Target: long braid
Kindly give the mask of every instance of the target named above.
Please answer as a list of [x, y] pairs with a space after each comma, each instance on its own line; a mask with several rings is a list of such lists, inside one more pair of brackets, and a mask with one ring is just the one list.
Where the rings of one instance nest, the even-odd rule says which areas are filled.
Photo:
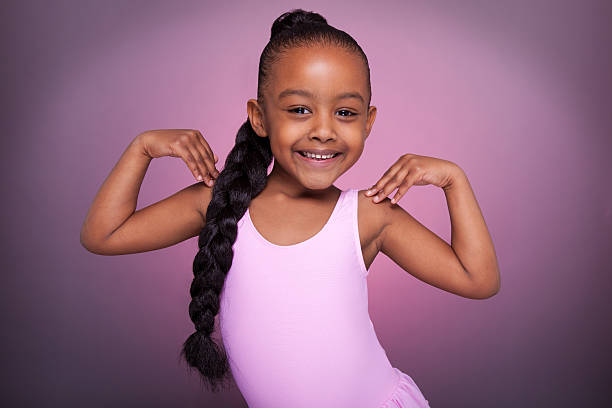
[[237, 236], [237, 222], [245, 213], [251, 200], [262, 191], [266, 184], [267, 170], [273, 158], [268, 138], [257, 137], [248, 118], [238, 131], [235, 144], [228, 155], [223, 168], [213, 186], [212, 197], [206, 212], [206, 223], [199, 236], [198, 242], [199, 250], [194, 259], [193, 266], [194, 277], [190, 289], [192, 300], [189, 305], [189, 315], [195, 326], [196, 330], [184, 343], [181, 354], [191, 366], [199, 371], [212, 391], [216, 392], [219, 385], [231, 377], [226, 353], [221, 343], [217, 344], [211, 336], [214, 330], [215, 318], [220, 308], [220, 295], [233, 258], [233, 246]]
[[[184, 342], [181, 354], [191, 367], [199, 371], [204, 382], [214, 392], [227, 380], [231, 378], [227, 355], [221, 342], [215, 342], [212, 337], [215, 320], [220, 308], [220, 295], [233, 259], [233, 246], [237, 236], [237, 222], [245, 213], [252, 199], [265, 188], [267, 177], [267, 170], [273, 159], [269, 137], [257, 136], [248, 118], [237, 133], [235, 145], [229, 153], [224, 166], [213, 186], [212, 197], [207, 209], [205, 226], [200, 233], [198, 242], [199, 248], [193, 263], [194, 279], [190, 288], [192, 299], [189, 305], [189, 315], [197, 330]], [[258, 78], [257, 99], [264, 105], [264, 89], [270, 81], [271, 67], [283, 52], [291, 48], [324, 45], [334, 45], [355, 53], [361, 57], [367, 70], [368, 90], [368, 106], [371, 97], [369, 64], [365, 53], [350, 35], [329, 25], [324, 17], [317, 13], [294, 9], [279, 16], [272, 25], [271, 36], [260, 57]]]

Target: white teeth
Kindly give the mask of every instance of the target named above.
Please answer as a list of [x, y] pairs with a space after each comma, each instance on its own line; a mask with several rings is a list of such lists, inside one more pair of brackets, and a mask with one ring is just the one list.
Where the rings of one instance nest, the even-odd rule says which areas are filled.
[[307, 157], [312, 158], [323, 159], [327, 159], [331, 158], [335, 156], [335, 154], [326, 155], [314, 154], [307, 152], [301, 152]]

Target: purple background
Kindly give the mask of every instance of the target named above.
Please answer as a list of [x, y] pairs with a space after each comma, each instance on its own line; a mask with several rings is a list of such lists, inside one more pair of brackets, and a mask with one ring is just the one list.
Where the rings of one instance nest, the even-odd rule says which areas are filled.
[[[199, 128], [223, 164], [246, 113], [246, 100], [256, 95], [258, 61], [274, 18], [296, 6], [316, 11], [358, 40], [370, 60], [373, 97], [379, 113], [361, 159], [335, 184], [341, 188], [369, 188], [403, 152], [449, 159], [463, 168], [471, 182], [496, 247], [502, 278], [501, 292], [487, 300], [469, 300], [429, 286], [406, 273], [382, 253], [373, 262], [369, 279], [370, 313], [381, 342], [393, 365], [411, 375], [433, 407], [603, 406], [610, 401], [606, 389], [612, 339], [610, 321], [612, 202], [610, 175], [612, 91], [610, 46], [612, 9], [608, 1], [319, 2], [106, 2], [100, 1], [4, 2], [2, 7], [3, 91], [4, 260], [2, 306], [3, 371], [2, 394], [4, 406], [50, 406], [245, 407], [237, 389], [214, 396], [205, 392], [179, 359], [180, 345], [194, 329], [187, 312], [196, 238], [159, 251], [114, 257], [96, 256], [79, 245], [79, 231], [94, 195], [130, 141], [144, 129]], [[154, 159], [142, 186], [138, 208], [153, 203], [196, 181], [180, 158]], [[451, 240], [448, 211], [442, 190], [432, 186], [414, 186], [399, 204], [446, 241]]]

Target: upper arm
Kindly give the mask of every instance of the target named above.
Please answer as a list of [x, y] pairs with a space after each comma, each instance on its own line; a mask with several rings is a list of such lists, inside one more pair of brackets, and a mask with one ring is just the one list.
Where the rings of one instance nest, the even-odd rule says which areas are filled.
[[204, 182], [197, 182], [162, 200], [136, 211], [102, 242], [89, 251], [104, 255], [115, 255], [135, 253], [150, 251], [171, 246], [192, 237], [199, 235], [205, 224], [206, 210], [212, 196], [212, 188], [207, 186]]
[[381, 234], [381, 251], [390, 258], [403, 269], [422, 281], [446, 291], [468, 298], [484, 298], [488, 295], [479, 292], [450, 245], [423, 225], [397, 204], [391, 204], [390, 199], [386, 198], [378, 204], [385, 207], [385, 225]]

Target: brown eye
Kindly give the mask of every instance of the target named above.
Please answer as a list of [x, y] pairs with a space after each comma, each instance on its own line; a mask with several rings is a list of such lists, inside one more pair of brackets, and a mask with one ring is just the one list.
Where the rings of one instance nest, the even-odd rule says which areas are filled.
[[341, 115], [340, 116], [350, 117], [351, 116], [355, 116], [356, 114], [350, 111], [346, 110], [341, 110], [338, 112], [344, 112], [349, 114]]
[[299, 113], [295, 111], [300, 110], [306, 110], [306, 111], [309, 109], [302, 107], [298, 107], [290, 110], [288, 111], [290, 112]]

